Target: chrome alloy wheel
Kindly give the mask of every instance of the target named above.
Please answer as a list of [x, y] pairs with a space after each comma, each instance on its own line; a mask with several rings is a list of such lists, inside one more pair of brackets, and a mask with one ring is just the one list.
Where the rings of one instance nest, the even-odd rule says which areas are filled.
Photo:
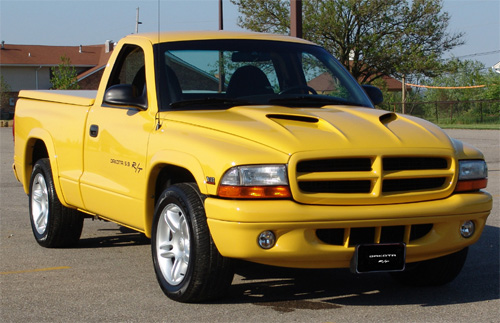
[[188, 269], [190, 254], [190, 239], [189, 228], [185, 215], [179, 206], [171, 203], [166, 206], [161, 212], [156, 234], [157, 242], [156, 251], [158, 264], [163, 276], [170, 285], [178, 285], [183, 281]]
[[43, 175], [39, 173], [36, 176], [33, 181], [32, 188], [31, 203], [33, 222], [37, 232], [42, 235], [44, 234], [47, 228], [49, 209], [49, 195], [47, 185], [45, 179]]

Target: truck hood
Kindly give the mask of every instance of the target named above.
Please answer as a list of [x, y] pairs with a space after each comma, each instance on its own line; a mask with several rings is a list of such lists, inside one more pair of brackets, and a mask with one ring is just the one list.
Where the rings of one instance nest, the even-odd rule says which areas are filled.
[[184, 123], [206, 128], [244, 138], [273, 148], [288, 154], [303, 151], [339, 149], [349, 149], [398, 148], [453, 149], [453, 144], [449, 137], [438, 127], [431, 123], [421, 119], [377, 109], [346, 106], [327, 106], [320, 108], [290, 108], [279, 106], [241, 106], [225, 110], [164, 112], [162, 117], [167, 120]]

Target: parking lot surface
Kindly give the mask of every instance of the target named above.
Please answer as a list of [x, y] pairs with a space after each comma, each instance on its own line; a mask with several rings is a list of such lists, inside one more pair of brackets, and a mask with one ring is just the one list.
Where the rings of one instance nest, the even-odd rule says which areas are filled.
[[149, 240], [137, 233], [131, 232], [109, 222], [86, 220], [80, 243], [75, 249], [46, 249], [39, 246], [32, 236], [28, 214], [28, 198], [15, 178], [11, 169], [13, 150], [11, 128], [0, 128], [0, 299], [0, 320], [4, 322], [258, 322], [498, 322], [500, 315], [499, 284], [500, 182], [500, 131], [446, 130], [451, 136], [473, 145], [484, 152], [489, 168], [488, 190], [494, 197], [494, 207], [480, 241], [470, 248], [467, 262], [458, 278], [448, 285], [435, 288], [412, 288], [399, 285], [386, 274], [353, 275], [347, 270], [283, 270], [259, 266], [239, 270], [227, 297], [213, 303], [191, 304], [176, 303], [165, 297], [157, 283], [152, 264]]

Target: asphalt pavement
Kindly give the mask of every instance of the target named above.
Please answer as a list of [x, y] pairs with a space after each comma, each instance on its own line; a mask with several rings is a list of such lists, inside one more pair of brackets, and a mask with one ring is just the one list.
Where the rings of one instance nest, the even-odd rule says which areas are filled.
[[488, 190], [495, 198], [494, 206], [481, 240], [470, 248], [466, 264], [460, 275], [450, 285], [434, 288], [412, 288], [399, 285], [386, 274], [353, 275], [347, 270], [282, 270], [259, 266], [252, 266], [236, 275], [227, 297], [216, 302], [199, 304], [182, 304], [171, 301], [163, 294], [156, 281], [152, 264], [149, 240], [139, 234], [125, 230], [114, 223], [86, 219], [79, 247], [64, 249], [48, 249], [40, 247], [33, 238], [28, 217], [28, 198], [12, 173], [13, 142], [10, 128], [0, 128], [0, 320], [4, 322], [321, 322], [498, 322], [500, 315], [499, 285], [500, 181], [500, 131], [448, 130], [449, 134], [482, 150], [489, 165], [489, 181]]

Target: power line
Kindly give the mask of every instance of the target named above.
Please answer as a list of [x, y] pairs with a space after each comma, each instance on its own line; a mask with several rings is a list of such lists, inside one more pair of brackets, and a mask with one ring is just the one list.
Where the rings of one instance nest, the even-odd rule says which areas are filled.
[[496, 50], [494, 51], [486, 52], [470, 54], [456, 57], [449, 58], [451, 59], [456, 58], [465, 58], [469, 57], [484, 56], [497, 53], [500, 53], [500, 50]]

